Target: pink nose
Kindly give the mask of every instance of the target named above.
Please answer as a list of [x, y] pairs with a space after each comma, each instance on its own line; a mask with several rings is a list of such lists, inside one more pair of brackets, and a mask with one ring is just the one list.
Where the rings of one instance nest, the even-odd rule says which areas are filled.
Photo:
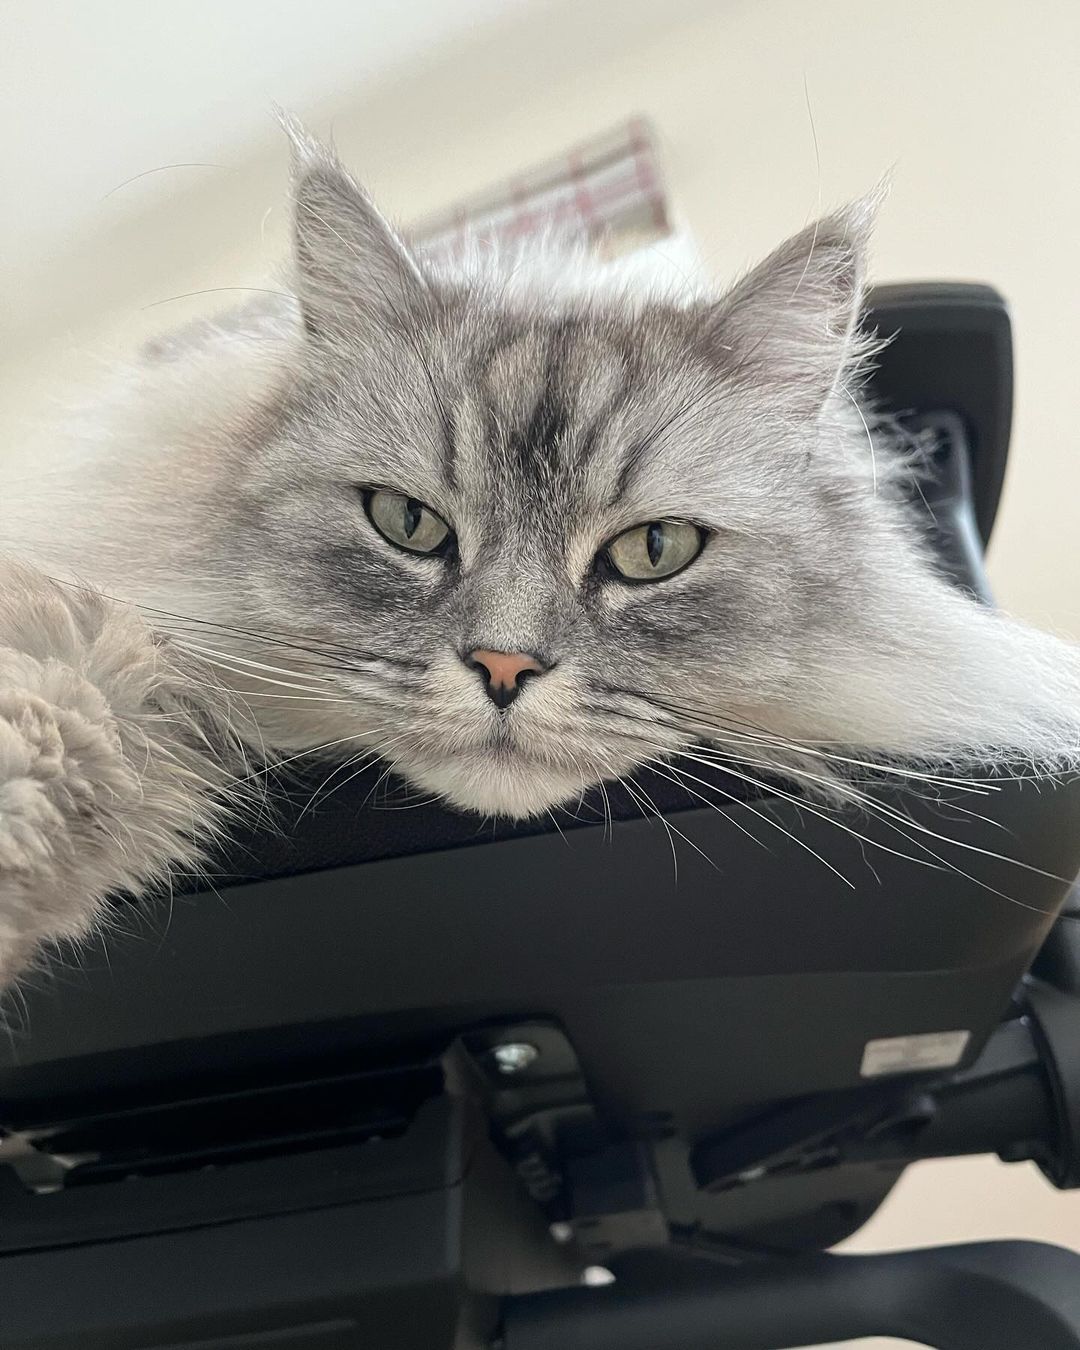
[[479, 649], [470, 652], [466, 663], [479, 672], [484, 680], [486, 691], [499, 708], [504, 708], [516, 697], [527, 678], [541, 674], [545, 668], [536, 658], [524, 653], [508, 653]]

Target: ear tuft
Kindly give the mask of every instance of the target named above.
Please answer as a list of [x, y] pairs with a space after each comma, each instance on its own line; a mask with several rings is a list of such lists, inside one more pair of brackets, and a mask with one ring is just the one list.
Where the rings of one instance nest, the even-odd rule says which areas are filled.
[[884, 179], [874, 191], [826, 216], [788, 240], [709, 309], [708, 335], [724, 365], [738, 377], [776, 385], [790, 395], [792, 405], [799, 413], [817, 413], [865, 349], [858, 336], [858, 323], [864, 297], [867, 251], [876, 216], [889, 187]]
[[273, 111], [279, 125], [289, 141], [292, 154], [292, 170], [295, 179], [299, 168], [303, 163], [323, 158], [333, 158], [332, 150], [322, 145], [319, 141], [296, 115], [278, 104], [273, 104]]
[[297, 292], [306, 327], [311, 335], [348, 337], [372, 323], [385, 325], [399, 319], [430, 295], [426, 280], [401, 238], [378, 210], [367, 193], [342, 166], [335, 153], [312, 136], [295, 117], [279, 110], [279, 119], [292, 145], [292, 184]]

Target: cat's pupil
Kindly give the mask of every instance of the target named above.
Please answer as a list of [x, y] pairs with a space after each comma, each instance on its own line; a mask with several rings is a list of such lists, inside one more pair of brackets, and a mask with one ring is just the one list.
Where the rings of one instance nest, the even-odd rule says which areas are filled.
[[658, 565], [664, 549], [664, 532], [662, 524], [654, 522], [647, 527], [646, 542], [647, 551], [650, 562], [654, 568]]
[[411, 539], [419, 525], [422, 517], [423, 507], [421, 503], [415, 499], [407, 499], [404, 508], [404, 529], [406, 537]]

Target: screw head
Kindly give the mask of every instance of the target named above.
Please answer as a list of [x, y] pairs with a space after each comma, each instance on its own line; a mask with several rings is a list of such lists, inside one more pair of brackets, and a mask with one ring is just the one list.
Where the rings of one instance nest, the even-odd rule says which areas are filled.
[[539, 1051], [535, 1045], [527, 1042], [505, 1042], [493, 1048], [492, 1055], [499, 1072], [506, 1075], [514, 1075], [527, 1069], [539, 1058]]

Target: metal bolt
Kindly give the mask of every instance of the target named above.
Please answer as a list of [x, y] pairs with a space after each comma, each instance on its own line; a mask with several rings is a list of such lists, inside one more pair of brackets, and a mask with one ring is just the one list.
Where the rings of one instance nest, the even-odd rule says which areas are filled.
[[507, 1042], [494, 1047], [492, 1054], [500, 1073], [507, 1075], [517, 1074], [529, 1068], [539, 1056], [539, 1051], [535, 1045], [527, 1042]]

